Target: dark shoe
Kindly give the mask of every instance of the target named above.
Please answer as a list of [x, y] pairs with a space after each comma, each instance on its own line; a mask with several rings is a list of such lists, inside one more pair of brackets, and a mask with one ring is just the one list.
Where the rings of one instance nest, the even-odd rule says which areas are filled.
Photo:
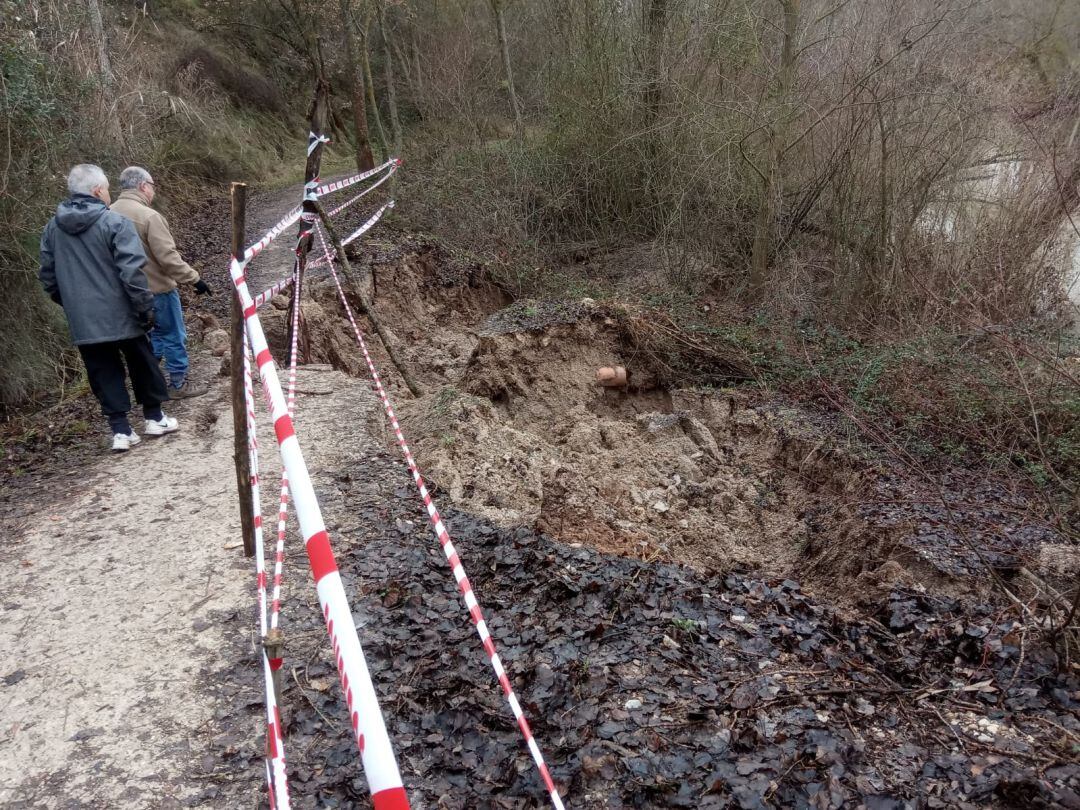
[[208, 392], [208, 387], [197, 387], [189, 377], [180, 387], [169, 385], [168, 390], [169, 396], [171, 400], [175, 400], [202, 396]]

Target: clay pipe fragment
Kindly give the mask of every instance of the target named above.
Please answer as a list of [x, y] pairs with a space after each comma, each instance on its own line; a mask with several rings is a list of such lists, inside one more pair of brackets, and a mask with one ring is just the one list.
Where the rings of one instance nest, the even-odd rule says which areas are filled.
[[616, 366], [612, 367], [601, 367], [596, 372], [596, 381], [599, 385], [612, 388], [619, 387], [624, 387], [627, 385], [628, 377], [625, 367], [621, 366]]

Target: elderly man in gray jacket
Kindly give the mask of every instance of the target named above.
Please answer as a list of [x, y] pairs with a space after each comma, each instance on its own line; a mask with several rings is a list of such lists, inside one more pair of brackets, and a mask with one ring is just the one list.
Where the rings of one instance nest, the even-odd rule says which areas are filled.
[[45, 228], [40, 241], [40, 279], [47, 294], [64, 308], [73, 342], [79, 350], [87, 370], [90, 388], [98, 399], [113, 433], [112, 450], [122, 452], [141, 442], [127, 418], [131, 405], [125, 381], [125, 362], [138, 403], [143, 407], [146, 436], [160, 436], [178, 430], [177, 420], [165, 415], [160, 406], [169, 397], [146, 332], [153, 326], [153, 301], [143, 269], [146, 259], [139, 236], [129, 220], [108, 210], [110, 196], [107, 177], [97, 165], [79, 164], [68, 175], [69, 198], [61, 203]]

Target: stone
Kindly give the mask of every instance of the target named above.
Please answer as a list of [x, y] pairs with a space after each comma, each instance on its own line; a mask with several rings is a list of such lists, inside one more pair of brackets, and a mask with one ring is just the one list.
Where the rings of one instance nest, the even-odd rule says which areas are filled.
[[228, 353], [230, 346], [230, 336], [224, 329], [216, 329], [207, 332], [203, 339], [203, 343], [207, 346], [213, 356], [217, 357], [221, 357]]

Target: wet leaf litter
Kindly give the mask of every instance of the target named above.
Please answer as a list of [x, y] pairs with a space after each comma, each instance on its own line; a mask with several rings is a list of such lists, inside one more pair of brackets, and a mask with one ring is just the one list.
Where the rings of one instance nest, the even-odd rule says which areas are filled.
[[[650, 564], [558, 543], [529, 529], [504, 529], [465, 513], [447, 509], [443, 514], [486, 615], [496, 643], [554, 777], [570, 807], [825, 808], [1080, 807], [1079, 720], [1080, 682], [1057, 672], [1054, 660], [1025, 642], [1017, 623], [996, 609], [966, 605], [916, 589], [896, 589], [883, 600], [876, 618], [852, 622], [819, 604], [792, 579], [762, 579], [737, 571], [707, 575], [676, 565]], [[543, 788], [493, 677], [408, 475], [391, 453], [381, 453], [315, 477], [361, 636], [414, 808], [530, 808], [546, 806]], [[290, 787], [296, 807], [365, 807], [368, 798], [318, 609], [294, 545], [292, 577], [301, 578], [282, 619], [288, 639], [285, 696]], [[254, 683], [252, 661], [237, 661], [228, 677]], [[243, 756], [257, 758], [257, 748], [244, 746]]]

